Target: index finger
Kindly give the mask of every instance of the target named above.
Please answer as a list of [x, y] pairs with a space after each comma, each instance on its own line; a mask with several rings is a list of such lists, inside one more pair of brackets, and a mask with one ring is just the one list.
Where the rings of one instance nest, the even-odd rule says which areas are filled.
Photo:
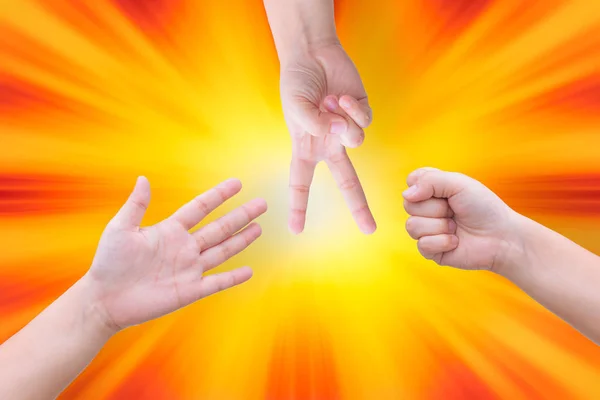
[[376, 229], [376, 224], [367, 202], [365, 194], [357, 174], [348, 156], [345, 151], [332, 156], [326, 162], [352, 214], [355, 221], [362, 232], [366, 234], [372, 234]]
[[187, 230], [191, 229], [219, 206], [239, 192], [243, 186], [238, 179], [230, 179], [223, 182], [206, 192], [198, 196], [177, 210], [171, 217], [182, 225]]
[[422, 167], [420, 168], [415, 170], [409, 174], [407, 178], [407, 182], [408, 186], [412, 186], [413, 185], [417, 182], [418, 178], [428, 171], [439, 171], [439, 169], [431, 167]]

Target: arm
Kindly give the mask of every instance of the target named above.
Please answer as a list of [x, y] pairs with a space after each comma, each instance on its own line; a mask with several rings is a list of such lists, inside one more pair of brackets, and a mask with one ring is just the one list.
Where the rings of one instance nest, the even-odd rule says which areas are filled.
[[281, 67], [280, 85], [283, 114], [292, 140], [292, 157], [289, 186], [290, 197], [288, 226], [293, 233], [300, 233], [304, 230], [310, 188], [316, 166], [321, 160], [327, 164], [345, 199], [359, 228], [365, 233], [370, 234], [376, 230], [376, 225], [358, 176], [345, 148], [356, 148], [362, 144], [365, 136], [364, 129], [371, 124], [373, 117], [366, 92], [357, 69], [340, 44], [336, 32], [333, 0], [263, 0], [272, 32]]
[[410, 215], [406, 226], [410, 236], [418, 241], [418, 249], [423, 256], [440, 264], [468, 270], [490, 270], [510, 280], [545, 307], [563, 319], [595, 342], [600, 344], [600, 258], [555, 232], [515, 212], [490, 190], [479, 182], [464, 175], [431, 168], [421, 168], [408, 176], [409, 189], [404, 192], [405, 208]]
[[87, 365], [110, 338], [121, 329], [157, 318], [217, 292], [245, 282], [253, 275], [248, 267], [206, 276], [208, 272], [243, 250], [261, 235], [260, 226], [252, 221], [267, 210], [263, 199], [255, 199], [193, 232], [189, 232], [214, 209], [241, 190], [241, 182], [230, 180], [195, 198], [166, 219], [151, 227], [139, 227], [150, 200], [150, 187], [146, 178], [140, 178], [130, 198], [107, 226], [101, 238], [92, 265], [86, 275], [23, 329], [0, 346], [0, 399], [29, 400], [41, 400], [55, 398]]
[[263, 0], [279, 58], [282, 65], [286, 65], [288, 61], [294, 58], [296, 52], [306, 52], [311, 47], [338, 43], [334, 17], [334, 0]]
[[0, 399], [40, 399], [55, 398], [88, 364], [116, 331], [105, 324], [99, 312], [100, 307], [90, 299], [87, 279], [82, 279], [75, 284], [17, 334], [0, 346]]
[[495, 271], [514, 283], [545, 307], [567, 322], [596, 343], [600, 343], [600, 291], [598, 287], [600, 283], [600, 258], [561, 235], [519, 214], [516, 219], [515, 240], [509, 247]]

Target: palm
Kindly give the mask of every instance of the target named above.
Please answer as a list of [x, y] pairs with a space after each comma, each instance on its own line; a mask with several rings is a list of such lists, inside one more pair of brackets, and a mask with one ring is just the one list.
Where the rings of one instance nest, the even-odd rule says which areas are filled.
[[[168, 220], [155, 226], [134, 231], [114, 232], [107, 230], [106, 251], [99, 256], [96, 262], [106, 267], [98, 271], [99, 279], [112, 282], [106, 295], [105, 305], [115, 323], [120, 326], [127, 325], [126, 321], [134, 313], [139, 314], [141, 322], [152, 319], [193, 302], [194, 294], [190, 286], [178, 283], [200, 278], [197, 271], [203, 271], [200, 267], [199, 249], [194, 238], [181, 226]], [[108, 254], [111, 260], [104, 260], [103, 254]], [[101, 240], [100, 247], [104, 244]]]
[[[328, 111], [323, 103], [327, 96], [333, 96], [337, 98], [344, 96], [349, 96], [354, 99], [367, 110], [369, 109], [367, 95], [359, 74], [354, 64], [340, 45], [330, 45], [313, 51], [310, 56], [298, 60], [283, 70], [281, 78], [281, 90], [284, 115], [292, 136], [298, 139], [305, 135], [312, 135], [322, 137], [327, 135], [319, 135], [315, 132], [307, 131], [305, 109], [316, 109], [323, 112]], [[314, 142], [314, 161], [321, 161], [325, 159], [327, 153], [341, 153], [341, 145], [340, 140], [334, 141], [323, 140]], [[345, 143], [350, 147], [354, 147], [352, 143]], [[344, 113], [341, 107], [337, 113]], [[351, 126], [350, 128], [361, 128]]]
[[[357, 223], [363, 232], [370, 233], [375, 230], [375, 223], [368, 207], [365, 195], [345, 148], [359, 146], [365, 137], [362, 128], [367, 126], [371, 119], [366, 93], [357, 70], [343, 49], [338, 45], [331, 45], [311, 51], [310, 55], [298, 59], [283, 70], [281, 78], [281, 91], [284, 114], [292, 139], [292, 159], [290, 175], [291, 200], [289, 225], [292, 232], [299, 233], [304, 229], [309, 190], [316, 165], [323, 160], [327, 163], [346, 200]], [[342, 134], [330, 134], [334, 123], [341, 123], [346, 127]], [[344, 99], [349, 102], [350, 107], [344, 108], [338, 105]]]
[[[89, 274], [99, 289], [97, 294], [112, 323], [118, 327], [141, 323], [173, 311], [217, 291], [233, 285], [243, 278], [248, 279], [247, 271], [242, 275], [236, 275], [234, 271], [228, 275], [203, 277], [204, 273], [215, 267], [245, 248], [260, 235], [260, 229], [255, 223], [240, 232], [236, 232], [266, 210], [266, 204], [259, 199], [242, 206], [224, 217], [192, 233], [188, 231], [218, 205], [239, 191], [238, 183], [234, 181], [223, 185], [220, 189], [208, 192], [183, 207], [171, 217], [151, 227], [139, 228], [123, 225], [118, 214], [104, 232]], [[212, 277], [217, 277], [219, 281], [211, 282]]]

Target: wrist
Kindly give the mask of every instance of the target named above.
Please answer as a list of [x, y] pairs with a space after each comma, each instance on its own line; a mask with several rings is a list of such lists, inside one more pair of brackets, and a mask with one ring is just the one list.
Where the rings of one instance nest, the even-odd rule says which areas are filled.
[[318, 50], [326, 47], [335, 46], [339, 46], [340, 42], [335, 32], [331, 34], [320, 34], [315, 32], [305, 31], [301, 31], [296, 34], [291, 34], [292, 37], [284, 41], [285, 44], [281, 44], [277, 45], [277, 53], [281, 68], [284, 69], [289, 66], [295, 64], [297, 60], [304, 60], [313, 56]]
[[299, 57], [309, 54], [319, 48], [334, 45], [339, 45], [336, 29], [333, 8], [333, 1], [313, 0], [290, 0], [286, 1], [280, 0], [265, 0], [265, 5], [279, 60], [281, 65], [285, 66]]
[[536, 224], [526, 217], [511, 210], [508, 226], [510, 226], [500, 247], [499, 254], [494, 263], [493, 272], [494, 272], [512, 281], [516, 275], [524, 273], [531, 263], [528, 260], [536, 246], [534, 242], [539, 234], [535, 232]]
[[79, 295], [79, 303], [81, 306], [81, 319], [84, 330], [107, 340], [121, 330], [113, 321], [102, 302], [97, 295], [97, 290], [94, 281], [89, 275], [85, 275], [72, 287]]

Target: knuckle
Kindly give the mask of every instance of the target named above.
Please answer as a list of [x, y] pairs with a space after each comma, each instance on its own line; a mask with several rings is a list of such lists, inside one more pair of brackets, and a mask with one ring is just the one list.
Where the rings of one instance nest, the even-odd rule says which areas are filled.
[[196, 240], [198, 246], [201, 251], [207, 247], [207, 241], [203, 234], [197, 234], [193, 236], [195, 236]]
[[291, 184], [290, 183], [289, 188], [296, 192], [301, 193], [308, 193], [310, 189], [310, 188], [308, 185], [304, 184]]
[[329, 159], [332, 163], [337, 164], [343, 162], [345, 159], [345, 155], [342, 153], [333, 153], [329, 158]]
[[252, 236], [249, 233], [245, 232], [241, 236], [241, 238], [243, 245], [244, 248], [248, 247], [252, 242], [253, 240]]
[[422, 239], [420, 239], [417, 244], [418, 249], [421, 254], [423, 255], [428, 251], [428, 247], [429, 247], [426, 242]]
[[366, 210], [366, 212], [370, 212], [370, 210], [368, 204], [364, 204], [360, 206], [353, 209], [351, 209], [351, 214], [356, 216], [357, 215], [364, 213]]
[[245, 219], [249, 221], [252, 220], [253, 210], [252, 206], [251, 208], [247, 203], [240, 208], [242, 214], [244, 215]]
[[147, 209], [147, 205], [141, 201], [137, 199], [133, 198], [132, 197], [131, 202], [135, 207], [136, 207], [140, 209], [145, 211]]
[[226, 236], [228, 236], [230, 235], [232, 231], [232, 227], [229, 221], [225, 220], [221, 220], [219, 224], [219, 229], [222, 234]]
[[418, 249], [420, 254], [426, 259], [431, 260], [434, 256], [434, 254], [433, 254], [425, 248], [422, 247], [422, 245], [418, 245]]
[[226, 244], [222, 244], [220, 250], [222, 257], [223, 260], [225, 260], [229, 259], [232, 255], [232, 251], [230, 247]]
[[339, 184], [339, 189], [344, 190], [351, 190], [356, 188], [359, 187], [360, 183], [357, 177], [352, 177], [342, 180]]
[[405, 227], [406, 231], [408, 232], [410, 236], [414, 238], [415, 226], [415, 221], [414, 217], [410, 217], [406, 220]]
[[202, 213], [206, 215], [210, 214], [211, 211], [209, 206], [208, 205], [205, 201], [198, 197], [193, 200], [195, 204], [195, 205]]
[[227, 195], [223, 188], [216, 186], [214, 189], [218, 195], [221, 201], [223, 202], [227, 200]]
[[225, 280], [226, 284], [226, 288], [228, 288], [234, 286], [236, 282], [236, 280], [233, 274], [228, 274]]
[[427, 184], [431, 181], [432, 175], [432, 171], [424, 169], [421, 169], [422, 173], [418, 176], [418, 182], [423, 184]]
[[447, 178], [452, 180], [453, 181], [462, 188], [468, 186], [474, 182], [478, 182], [472, 178], [462, 173], [456, 172], [445, 172]]

